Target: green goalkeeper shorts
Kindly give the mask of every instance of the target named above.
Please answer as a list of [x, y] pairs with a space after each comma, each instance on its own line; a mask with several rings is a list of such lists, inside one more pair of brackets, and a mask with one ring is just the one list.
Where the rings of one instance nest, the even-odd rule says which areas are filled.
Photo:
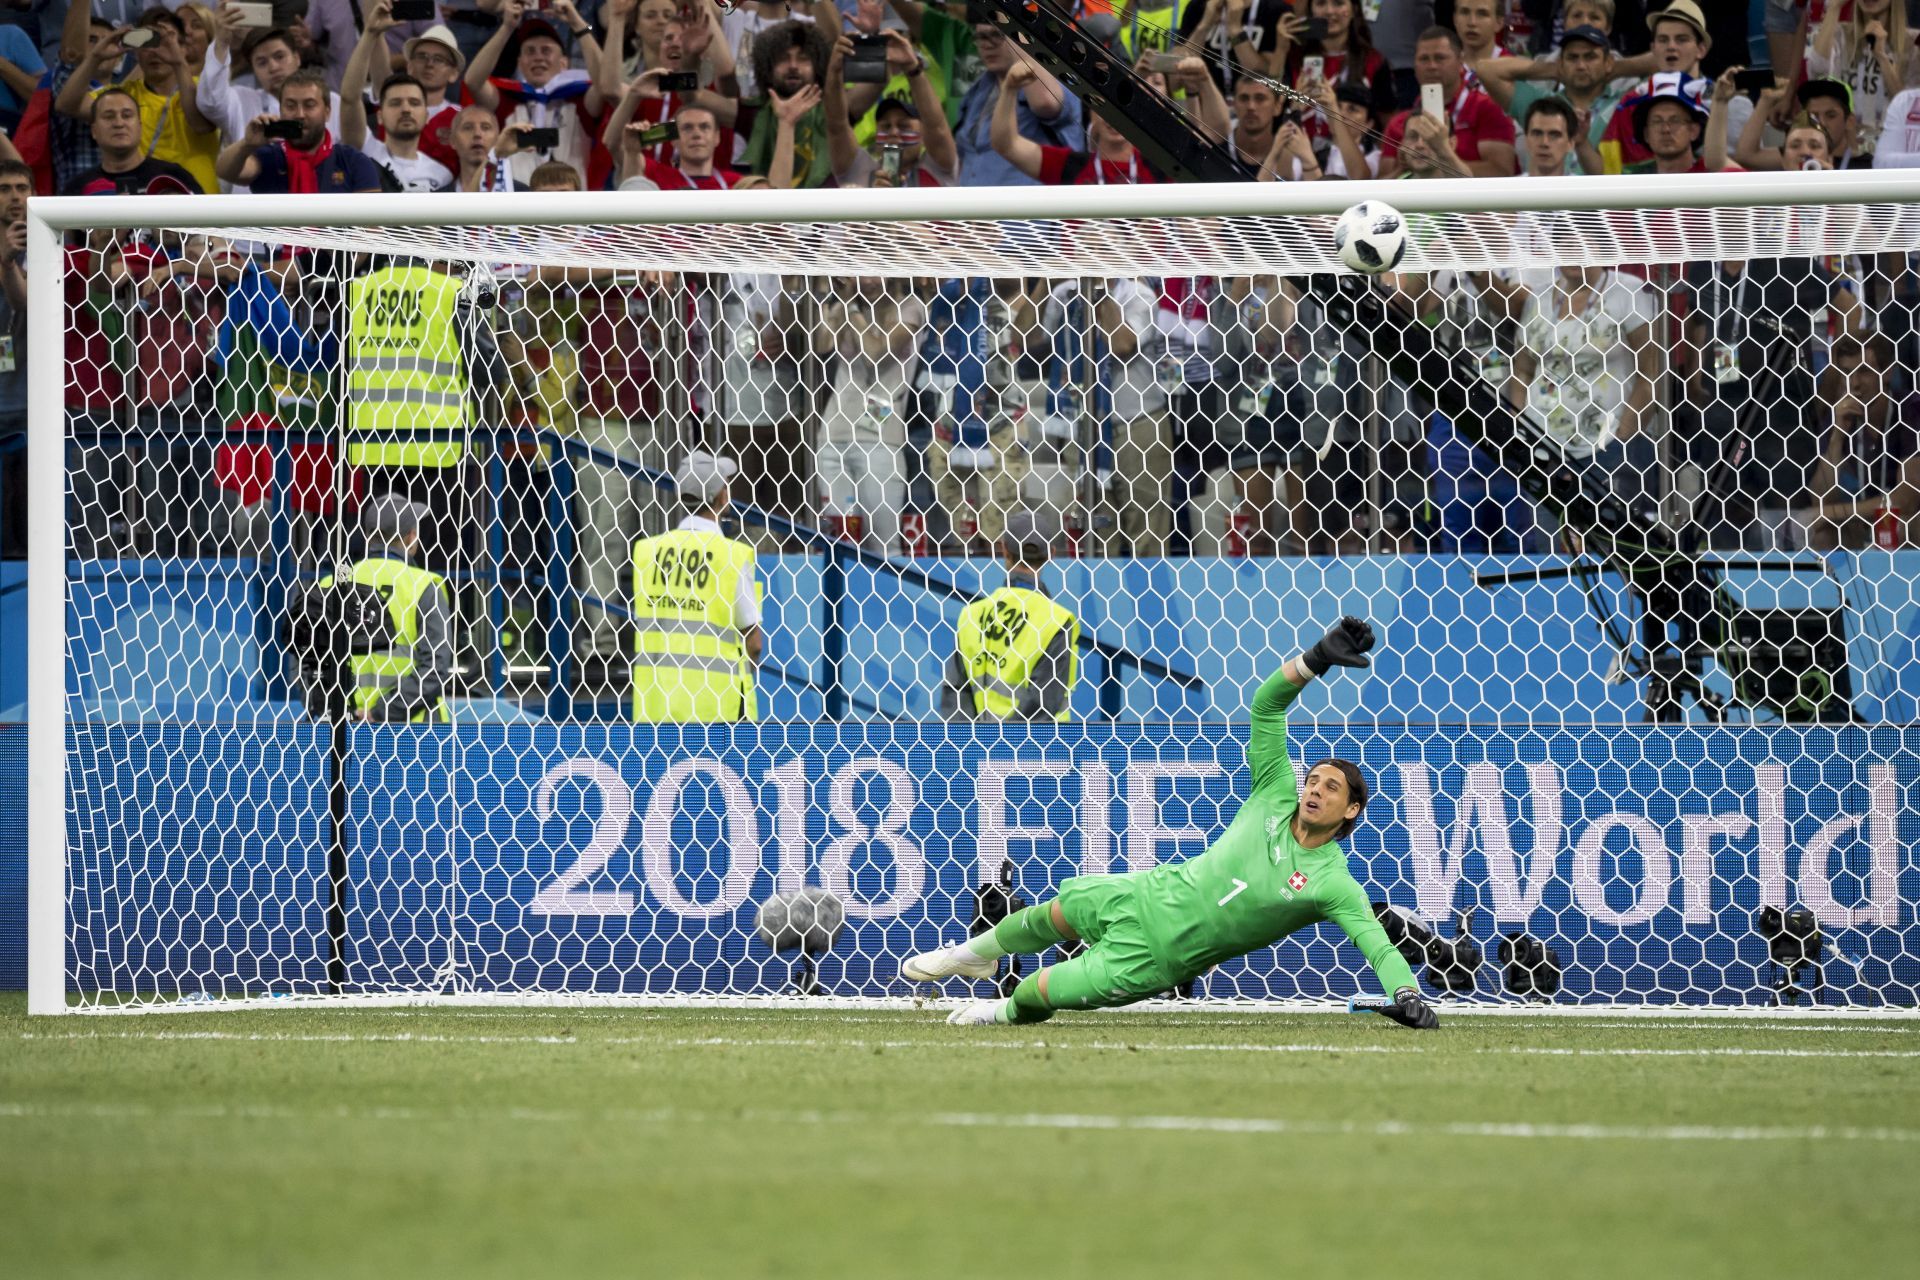
[[1087, 945], [1087, 951], [1051, 969], [1048, 980], [1048, 1005], [1056, 1009], [1095, 1008], [1132, 1003], [1167, 990], [1174, 985], [1164, 964], [1155, 954], [1136, 905], [1136, 877], [1126, 874], [1068, 878], [1057, 893], [1061, 911], [1068, 923]]

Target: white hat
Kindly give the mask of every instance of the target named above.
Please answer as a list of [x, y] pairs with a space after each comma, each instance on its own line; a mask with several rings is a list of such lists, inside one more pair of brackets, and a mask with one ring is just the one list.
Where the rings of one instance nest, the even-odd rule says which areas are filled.
[[465, 73], [466, 59], [461, 51], [456, 37], [444, 23], [436, 23], [418, 36], [405, 42], [403, 49], [405, 56], [410, 58], [421, 43], [430, 42], [441, 44], [451, 51], [455, 59], [457, 72]]
[[697, 498], [711, 502], [725, 489], [728, 482], [738, 471], [738, 466], [732, 459], [702, 451], [693, 451], [685, 458], [675, 472], [675, 482], [683, 498]]

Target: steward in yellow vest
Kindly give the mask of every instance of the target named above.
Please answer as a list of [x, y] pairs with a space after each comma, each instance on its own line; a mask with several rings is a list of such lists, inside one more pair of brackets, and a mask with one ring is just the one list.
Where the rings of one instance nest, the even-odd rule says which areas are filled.
[[754, 578], [754, 548], [723, 534], [718, 520], [729, 506], [728, 480], [738, 471], [732, 460], [695, 451], [678, 468], [675, 479], [688, 513], [673, 532], [636, 541], [633, 554], [635, 650], [631, 668], [634, 719], [639, 722], [709, 722], [758, 720], [754, 672], [763, 648], [758, 586]]
[[[459, 317], [462, 282], [446, 272], [422, 266], [391, 266], [350, 281], [347, 291], [347, 383], [349, 464], [356, 467], [446, 468], [462, 462], [465, 444], [458, 438], [407, 440], [393, 433], [462, 431], [469, 425], [469, 383]], [[384, 439], [365, 440], [372, 431], [384, 433]]]
[[[411, 565], [421, 543], [420, 525], [425, 509], [397, 495], [384, 494], [369, 500], [362, 514], [371, 549], [350, 571], [351, 581], [376, 587], [386, 601], [398, 643], [388, 651], [354, 656], [348, 660], [352, 679], [350, 710], [361, 721], [444, 723], [450, 720], [449, 706], [443, 695], [454, 665], [453, 618], [445, 577]], [[320, 585], [332, 584], [331, 576]]]
[[1010, 584], [963, 609], [957, 627], [957, 651], [949, 662], [942, 712], [949, 719], [1071, 720], [1070, 695], [1077, 678], [1079, 623], [1074, 614], [1048, 597], [1040, 587], [1038, 576], [1051, 554], [1052, 524], [1039, 513], [1017, 509], [1009, 512], [1002, 547]]

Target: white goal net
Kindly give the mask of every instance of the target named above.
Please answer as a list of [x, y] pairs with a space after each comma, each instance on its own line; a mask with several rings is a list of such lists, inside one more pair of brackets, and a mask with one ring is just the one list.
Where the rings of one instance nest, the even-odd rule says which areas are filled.
[[[1455, 1002], [1911, 1008], [1920, 990], [1920, 872], [1911, 853], [1920, 689], [1920, 213], [1920, 183], [1881, 174], [949, 192], [866, 192], [354, 198], [342, 223], [273, 197], [34, 201], [30, 522], [12, 485], [5, 532], [28, 542], [29, 663], [8, 673], [30, 726], [31, 1007], [42, 1013], [287, 999], [906, 998], [898, 964], [1078, 875], [1142, 868], [1202, 851], [1245, 799], [1248, 700], [1258, 683], [1345, 613], [1369, 618], [1381, 638], [1371, 668], [1317, 682], [1293, 708], [1293, 758], [1357, 761], [1373, 794], [1346, 853], [1428, 990]], [[1176, 996], [1200, 1002], [1342, 1002], [1375, 986], [1359, 952], [1329, 925], [1212, 970]], [[1399, 275], [1356, 277], [1332, 258], [1333, 217], [1362, 195], [1405, 210], [1411, 247]], [[1011, 582], [1044, 593], [1025, 602], [960, 616]]]

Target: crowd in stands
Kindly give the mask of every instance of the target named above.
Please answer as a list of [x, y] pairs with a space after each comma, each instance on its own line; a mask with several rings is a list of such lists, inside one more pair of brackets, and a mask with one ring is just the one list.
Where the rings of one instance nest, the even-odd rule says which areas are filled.
[[[1112, 279], [1089, 291], [1048, 282], [633, 275], [553, 269], [505, 280], [492, 349], [498, 413], [664, 468], [686, 447], [717, 448], [741, 463], [740, 499], [895, 555], [989, 547], [1012, 507], [1041, 500], [1075, 511], [1067, 535], [1080, 555], [1544, 549], [1550, 536], [1492, 462], [1415, 397], [1388, 387], [1292, 283], [1278, 278]], [[265, 0], [146, 8], [135, 0], [14, 0], [0, 12], [0, 435], [24, 426], [27, 335], [23, 212], [29, 195], [243, 191], [309, 194], [1149, 183], [1165, 177], [975, 6], [892, 0]], [[1286, 182], [1920, 166], [1920, 4], [1904, 0], [1083, 0], [1076, 17], [1263, 180]], [[1488, 379], [1654, 502], [1683, 502], [1714, 545], [1793, 548], [1895, 539], [1879, 508], [1913, 508], [1920, 402], [1911, 263], [1886, 255], [1862, 262], [1813, 259], [1393, 281], [1404, 300], [1479, 340]], [[236, 309], [291, 303], [320, 332], [341, 303], [319, 266], [248, 244], [93, 236], [69, 292], [67, 401], [79, 430], [206, 418], [232, 433], [326, 419], [325, 372], [235, 339]], [[240, 436], [209, 460], [194, 451], [130, 450], [73, 470], [88, 540], [158, 554], [257, 539], [273, 467]], [[582, 475], [583, 559], [600, 550], [616, 582], [634, 526], [624, 479]], [[339, 489], [329, 448], [301, 445], [294, 477], [300, 513], [324, 523]], [[24, 483], [18, 447], [4, 454], [4, 542], [24, 545]]]

